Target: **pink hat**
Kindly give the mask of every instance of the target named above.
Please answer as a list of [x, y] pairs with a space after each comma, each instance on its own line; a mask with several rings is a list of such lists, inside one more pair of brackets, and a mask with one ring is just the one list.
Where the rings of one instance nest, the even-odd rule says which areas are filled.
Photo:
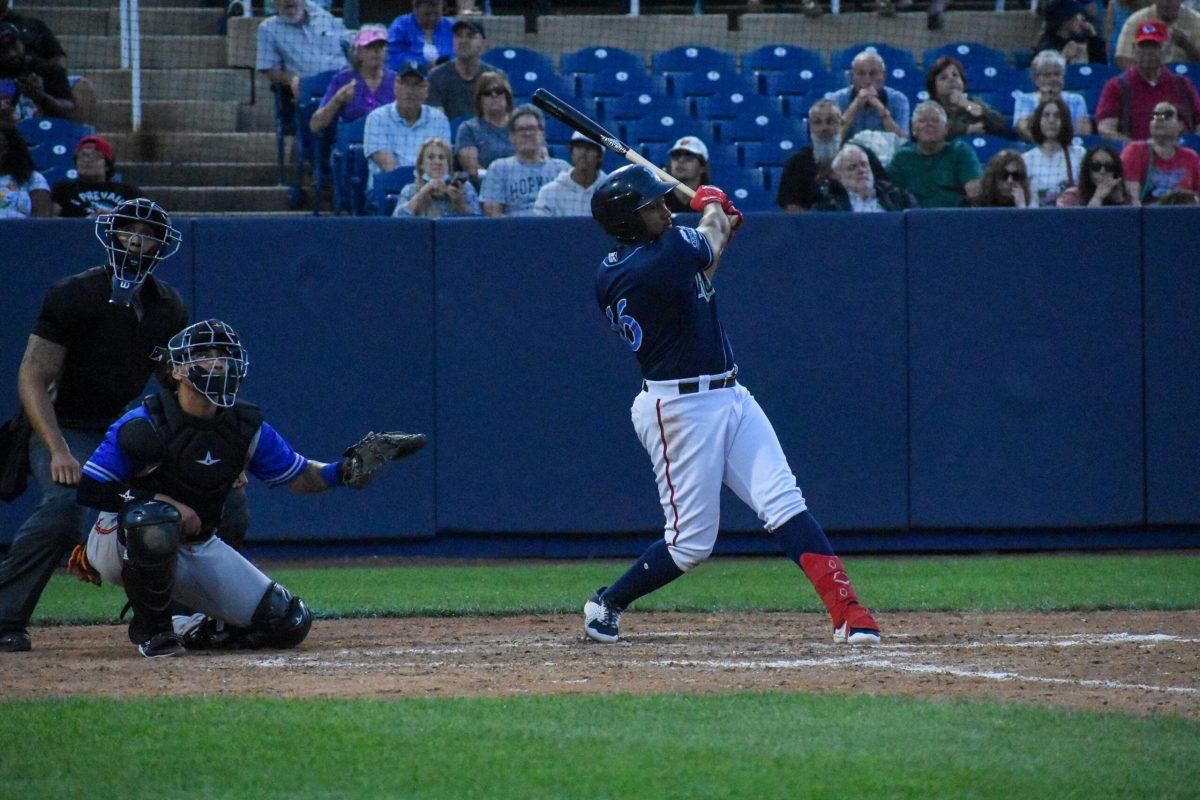
[[387, 41], [387, 34], [379, 28], [371, 27], [360, 30], [352, 45], [357, 48], [364, 47], [378, 41]]

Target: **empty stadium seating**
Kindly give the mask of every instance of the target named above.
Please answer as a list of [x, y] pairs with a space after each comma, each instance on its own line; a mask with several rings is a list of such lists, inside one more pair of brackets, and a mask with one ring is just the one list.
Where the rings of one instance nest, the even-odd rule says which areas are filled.
[[732, 54], [701, 46], [679, 46], [666, 51], [653, 54], [652, 59], [653, 71], [662, 73], [677, 72], [692, 72], [711, 69], [728, 72], [736, 72], [736, 60]]
[[36, 169], [51, 183], [58, 180], [75, 177], [74, 162], [74, 152], [77, 142], [82, 138], [95, 132], [88, 126], [81, 126], [64, 119], [46, 118], [37, 118], [23, 121], [18, 124], [18, 129], [28, 146]]

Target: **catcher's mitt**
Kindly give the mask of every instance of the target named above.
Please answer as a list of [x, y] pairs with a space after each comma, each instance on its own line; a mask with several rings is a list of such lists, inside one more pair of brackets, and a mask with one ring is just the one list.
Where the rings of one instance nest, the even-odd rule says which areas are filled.
[[387, 432], [379, 433], [371, 432], [345, 451], [338, 467], [338, 474], [343, 484], [355, 489], [362, 489], [370, 483], [386, 461], [395, 461], [408, 456], [422, 449], [428, 441], [424, 434], [408, 434], [400, 432]]
[[102, 585], [101, 576], [89, 562], [86, 553], [86, 546], [82, 544], [77, 544], [72, 551], [69, 558], [67, 569], [68, 573], [74, 575], [80, 581], [92, 583], [97, 586]]

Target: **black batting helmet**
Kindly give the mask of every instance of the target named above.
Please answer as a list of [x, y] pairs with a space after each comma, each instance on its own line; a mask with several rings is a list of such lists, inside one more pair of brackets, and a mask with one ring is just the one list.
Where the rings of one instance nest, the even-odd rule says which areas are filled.
[[630, 164], [615, 170], [594, 193], [591, 202], [591, 209], [593, 217], [607, 233], [622, 242], [635, 243], [648, 239], [648, 231], [640, 216], [638, 211], [672, 190], [677, 184], [662, 180], [653, 172], [645, 166]]

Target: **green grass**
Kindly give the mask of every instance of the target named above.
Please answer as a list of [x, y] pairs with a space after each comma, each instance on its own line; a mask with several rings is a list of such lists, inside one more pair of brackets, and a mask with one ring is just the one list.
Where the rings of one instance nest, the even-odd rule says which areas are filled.
[[[995, 611], [1127, 609], [1183, 609], [1200, 607], [1200, 555], [1083, 555], [1053, 556], [849, 558], [845, 561], [863, 602], [880, 611], [916, 610]], [[597, 586], [611, 582], [624, 569], [625, 563], [583, 561], [558, 564], [370, 569], [269, 570], [275, 578], [306, 599], [319, 616], [396, 616], [574, 612]], [[817, 598], [800, 571], [782, 557], [770, 560], [716, 559], [637, 604], [638, 610], [820, 610]], [[118, 587], [97, 588], [57, 575], [44, 594], [34, 620], [41, 622], [92, 622], [113, 620], [125, 599]]]
[[1181, 720], [1060, 711], [984, 702], [925, 703], [909, 699], [781, 694], [738, 694], [698, 696], [577, 696], [389, 701], [234, 699], [15, 701], [0, 704], [0, 797], [41, 798], [273, 798], [593, 798], [1036, 798], [1194, 797], [1200, 725]]

